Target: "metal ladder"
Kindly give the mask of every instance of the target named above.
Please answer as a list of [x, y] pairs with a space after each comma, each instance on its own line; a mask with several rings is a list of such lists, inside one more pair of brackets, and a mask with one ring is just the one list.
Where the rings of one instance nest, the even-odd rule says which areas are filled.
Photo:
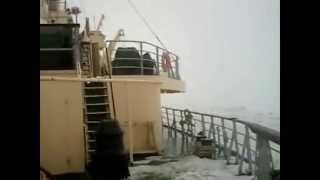
[[84, 112], [85, 129], [86, 153], [86, 162], [89, 163], [93, 154], [95, 153], [96, 149], [96, 134], [99, 123], [103, 120], [111, 120], [111, 113], [110, 104], [111, 100], [109, 96], [107, 83], [101, 82], [86, 82], [83, 84]]

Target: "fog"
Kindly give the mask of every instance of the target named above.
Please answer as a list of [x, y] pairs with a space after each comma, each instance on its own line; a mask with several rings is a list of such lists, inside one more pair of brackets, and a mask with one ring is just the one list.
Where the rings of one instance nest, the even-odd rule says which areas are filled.
[[[132, 0], [139, 10], [159, 36], [169, 50], [174, 52], [180, 56], [180, 65], [181, 77], [186, 83], [186, 92], [179, 94], [162, 95], [162, 104], [168, 106], [194, 109], [198, 111], [214, 111], [220, 108], [243, 109], [254, 112], [271, 113], [280, 113], [280, 0], [168, 0]], [[79, 17], [83, 26], [85, 16], [90, 17], [92, 27], [97, 24], [101, 14], [106, 15], [101, 30], [106, 34], [108, 39], [112, 39], [120, 27], [126, 31], [124, 39], [148, 41], [159, 45], [155, 38], [129, 5], [127, 0], [72, 0], [70, 4], [79, 6], [83, 12]]]

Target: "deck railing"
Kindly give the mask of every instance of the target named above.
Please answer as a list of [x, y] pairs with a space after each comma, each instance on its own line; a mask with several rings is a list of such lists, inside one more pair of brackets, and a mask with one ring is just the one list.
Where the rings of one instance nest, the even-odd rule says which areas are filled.
[[238, 175], [251, 175], [259, 180], [270, 180], [272, 172], [280, 170], [280, 134], [278, 131], [253, 123], [244, 121], [234, 118], [202, 113], [179, 109], [165, 107], [161, 107], [161, 117], [163, 125], [163, 129], [167, 131], [166, 136], [173, 144], [175, 155], [186, 155], [192, 153], [192, 143], [195, 139], [197, 134], [201, 131], [209, 138], [210, 138], [217, 149], [215, 156], [224, 158], [227, 164], [233, 164], [238, 165]]
[[[110, 53], [111, 61], [118, 60], [122, 60], [119, 58], [115, 58], [116, 51], [127, 51], [124, 49], [118, 49], [118, 47], [131, 47], [135, 48], [139, 52], [140, 58], [130, 58], [131, 61], [140, 62], [136, 65], [125, 66], [121, 65], [113, 65], [113, 70], [120, 69], [124, 70], [132, 69], [136, 75], [160, 75], [168, 77], [174, 79], [180, 79], [179, 66], [179, 57], [173, 53], [168, 51], [165, 49], [148, 42], [141, 41], [127, 40], [106, 40], [107, 46], [111, 43], [116, 44], [113, 49], [108, 50]], [[167, 65], [168, 61], [165, 61], [165, 54], [168, 57], [170, 65]], [[144, 58], [144, 54], [149, 54], [151, 58]], [[125, 58], [123, 59], [128, 60], [129, 58]], [[153, 64], [151, 67], [150, 68], [150, 64]], [[126, 75], [125, 73], [120, 75]], [[146, 64], [149, 64], [147, 67]]]

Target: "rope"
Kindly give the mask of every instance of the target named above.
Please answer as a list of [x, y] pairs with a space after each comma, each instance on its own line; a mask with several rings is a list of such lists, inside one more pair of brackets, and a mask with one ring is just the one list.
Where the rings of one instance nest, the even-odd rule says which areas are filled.
[[137, 15], [141, 18], [144, 23], [155, 37], [162, 46], [163, 48], [167, 50], [166, 46], [164, 44], [160, 39], [159, 37], [151, 27], [147, 21], [141, 14], [131, 0], [128, 0], [129, 5], [133, 8]]

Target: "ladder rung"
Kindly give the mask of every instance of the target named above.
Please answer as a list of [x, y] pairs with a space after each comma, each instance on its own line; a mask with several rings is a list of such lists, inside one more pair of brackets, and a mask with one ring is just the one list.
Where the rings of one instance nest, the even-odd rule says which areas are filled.
[[87, 124], [99, 124], [101, 122], [99, 121], [86, 121]]
[[86, 132], [91, 133], [95, 133], [97, 132], [93, 130], [89, 130]]
[[91, 149], [89, 149], [88, 152], [90, 153], [91, 152], [95, 152], [97, 150]]
[[111, 112], [87, 112], [86, 114], [88, 115], [101, 114], [107, 114]]
[[84, 97], [88, 98], [93, 97], [107, 97], [109, 95], [84, 95]]
[[93, 142], [94, 141], [95, 142], [97, 140], [93, 139], [88, 139], [88, 142]]
[[83, 89], [107, 89], [107, 87], [105, 86], [101, 86], [103, 87], [86, 87]]
[[90, 103], [85, 105], [90, 106], [95, 106], [104, 105], [108, 105], [110, 103]]
[[86, 118], [86, 123], [91, 124], [89, 123], [93, 124], [97, 123], [96, 124], [101, 122], [102, 121], [107, 121], [111, 119], [99, 119], [99, 121], [88, 121], [86, 117], [85, 120]]

